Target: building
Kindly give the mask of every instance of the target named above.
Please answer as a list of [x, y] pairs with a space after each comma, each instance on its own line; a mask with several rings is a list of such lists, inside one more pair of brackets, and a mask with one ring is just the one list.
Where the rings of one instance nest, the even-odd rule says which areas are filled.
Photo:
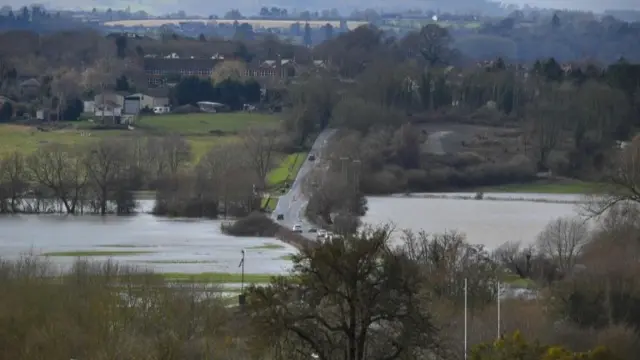
[[143, 63], [144, 69], [150, 85], [161, 86], [173, 81], [177, 82], [180, 77], [187, 76], [210, 77], [216, 65], [222, 60], [214, 58], [210, 59], [198, 58], [200, 59], [190, 58], [144, 58]]
[[124, 100], [125, 94], [120, 93], [116, 92], [110, 92], [106, 91], [98, 94], [94, 96], [94, 104], [95, 108], [99, 108], [103, 103], [108, 103], [115, 104], [121, 107], [124, 105]]
[[282, 59], [278, 57], [276, 60], [267, 60], [260, 62], [250, 64], [245, 75], [251, 77], [262, 78], [266, 77], [283, 79], [295, 77], [297, 72], [297, 65], [293, 59]]
[[124, 112], [128, 114], [136, 114], [140, 112], [140, 110], [145, 109], [145, 108], [151, 110], [158, 107], [165, 107], [169, 106], [169, 101], [168, 94], [161, 94], [158, 92], [153, 92], [155, 96], [150, 93], [137, 93], [129, 95], [124, 98]]

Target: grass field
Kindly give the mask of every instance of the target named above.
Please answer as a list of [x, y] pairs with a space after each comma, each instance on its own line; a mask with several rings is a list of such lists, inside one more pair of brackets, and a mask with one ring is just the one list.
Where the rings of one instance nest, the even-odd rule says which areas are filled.
[[222, 114], [189, 114], [154, 116], [144, 117], [139, 122], [139, 127], [132, 131], [126, 130], [89, 130], [94, 124], [86, 121], [66, 123], [66, 128], [47, 131], [38, 131], [36, 127], [16, 124], [0, 124], [0, 155], [18, 151], [29, 153], [33, 152], [40, 146], [49, 143], [76, 144], [86, 144], [101, 138], [109, 136], [128, 136], [138, 134], [158, 135], [175, 133], [184, 135], [190, 143], [196, 160], [208, 151], [214, 143], [222, 141], [232, 141], [236, 140], [235, 133], [252, 126], [277, 126], [279, 120], [276, 116], [254, 113], [226, 113]]
[[553, 183], [540, 183], [518, 184], [511, 184], [492, 187], [485, 187], [477, 189], [477, 191], [503, 193], [528, 193], [551, 194], [587, 194], [597, 192], [598, 188], [598, 184], [576, 181], [575, 182]]
[[176, 133], [184, 135], [212, 135], [219, 136], [220, 134], [215, 134], [211, 132], [235, 133], [252, 126], [272, 126], [277, 125], [279, 120], [276, 116], [264, 114], [239, 112], [240, 113], [226, 113], [212, 114], [208, 113], [186, 114], [174, 114], [149, 116], [141, 118], [138, 123], [141, 128], [146, 128], [169, 133]]
[[[117, 26], [132, 27], [136, 26], [151, 27], [158, 27], [171, 24], [178, 25], [181, 23], [206, 23], [233, 24], [236, 20], [226, 19], [217, 19], [213, 20], [197, 19], [143, 19], [139, 20], [127, 20], [109, 21], [104, 23], [105, 26]], [[255, 27], [270, 28], [287, 28], [296, 23], [300, 23], [304, 25], [308, 23], [312, 28], [320, 28], [328, 23], [335, 27], [340, 27], [340, 21], [335, 20], [331, 21], [313, 20], [280, 20], [258, 19], [244, 19], [238, 21], [241, 23], [247, 23]], [[365, 21], [347, 21], [347, 27], [351, 30], [369, 23]]]
[[[205, 273], [198, 273], [194, 274], [186, 273], [165, 273], [161, 274], [167, 281], [174, 282], [188, 282], [214, 284], [239, 283], [242, 281], [242, 274], [238, 273], [225, 273], [207, 272]], [[253, 283], [258, 284], [270, 283], [271, 278], [275, 275], [267, 274], [244, 274], [244, 283], [251, 284]]]

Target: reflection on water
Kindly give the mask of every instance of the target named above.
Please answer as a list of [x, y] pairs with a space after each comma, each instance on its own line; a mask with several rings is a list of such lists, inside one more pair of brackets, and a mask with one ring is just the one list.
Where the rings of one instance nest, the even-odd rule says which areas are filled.
[[[363, 221], [368, 224], [393, 223], [397, 229], [410, 229], [414, 231], [441, 232], [455, 230], [466, 233], [469, 242], [476, 244], [484, 244], [487, 248], [492, 249], [508, 241], [521, 241], [526, 244], [534, 241], [537, 235], [549, 221], [561, 216], [571, 216], [576, 215], [576, 205], [538, 202], [513, 201], [429, 199], [414, 197], [369, 197], [369, 210]], [[566, 200], [572, 196], [558, 195], [545, 195], [544, 198]], [[521, 198], [526, 194], [489, 194], [493, 197], [503, 196]], [[541, 198], [539, 196], [528, 194], [533, 198]]]
[[[23, 253], [32, 251], [36, 253], [75, 251], [148, 251], [152, 253], [112, 257], [116, 261], [152, 268], [158, 271], [199, 273], [204, 272], [239, 272], [238, 264], [240, 260], [242, 248], [246, 249], [245, 272], [250, 273], [279, 273], [287, 269], [289, 262], [279, 258], [295, 251], [292, 247], [283, 244], [281, 249], [257, 249], [266, 242], [277, 243], [277, 239], [230, 237], [220, 233], [220, 221], [184, 219], [170, 219], [155, 217], [145, 213], [133, 216], [81, 216], [47, 215], [7, 216], [0, 218], [0, 255], [4, 258], [16, 257]], [[69, 257], [51, 257], [51, 261], [67, 267], [74, 259]], [[152, 205], [152, 201], [141, 201], [142, 210], [149, 210]], [[104, 260], [108, 257], [91, 257], [91, 259]]]

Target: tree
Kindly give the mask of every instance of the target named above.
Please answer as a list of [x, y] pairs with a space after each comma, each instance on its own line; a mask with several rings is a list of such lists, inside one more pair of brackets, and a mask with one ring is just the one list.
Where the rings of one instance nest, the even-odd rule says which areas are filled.
[[273, 167], [277, 143], [277, 131], [269, 129], [250, 128], [241, 135], [241, 141], [248, 157], [251, 168], [259, 182], [257, 185], [261, 191], [266, 191], [267, 187], [266, 179], [269, 172]]
[[247, 68], [245, 63], [241, 61], [235, 60], [226, 60], [216, 65], [212, 72], [211, 78], [213, 83], [216, 84], [221, 82], [225, 80], [240, 81], [246, 76], [246, 72]]
[[311, 47], [313, 43], [312, 36], [312, 32], [310, 24], [308, 22], [305, 24], [304, 31], [304, 35], [303, 42], [305, 46], [310, 47]]
[[416, 263], [425, 280], [426, 285], [432, 295], [436, 298], [447, 300], [460, 308], [464, 301], [464, 280], [467, 279], [467, 287], [469, 296], [468, 305], [472, 312], [481, 309], [495, 300], [497, 296], [497, 283], [500, 269], [487, 251], [481, 246], [468, 244], [464, 234], [455, 231], [438, 234], [429, 234], [425, 232], [414, 233], [406, 230], [403, 237], [404, 243], [402, 249], [408, 259]]
[[248, 295], [250, 312], [257, 330], [262, 334], [266, 334], [274, 344], [286, 340], [293, 342], [295, 351], [308, 359], [313, 353], [321, 360], [395, 359], [421, 353], [431, 356], [440, 350], [440, 341], [429, 310], [420, 305], [419, 295], [421, 278], [415, 266], [402, 255], [391, 250], [389, 240], [391, 229], [386, 227], [375, 229], [367, 229], [344, 238], [325, 241], [302, 249], [293, 259], [292, 277], [280, 277], [273, 280], [267, 287], [251, 287]]
[[0, 122], [8, 122], [12, 119], [13, 115], [14, 112], [12, 103], [9, 101], [5, 101], [0, 107]]
[[636, 138], [616, 154], [615, 154], [612, 162], [605, 170], [605, 179], [606, 183], [603, 187], [603, 193], [598, 195], [592, 194], [586, 194], [588, 202], [582, 207], [585, 214], [593, 217], [598, 216], [619, 205], [630, 203], [636, 206], [640, 204], [640, 138]]
[[84, 160], [78, 153], [78, 149], [73, 149], [68, 146], [57, 144], [51, 144], [46, 146], [41, 147], [29, 157], [27, 161], [28, 167], [34, 179], [39, 185], [49, 189], [55, 197], [61, 202], [68, 214], [76, 214], [77, 208], [84, 196], [88, 179], [88, 175], [84, 165]]
[[422, 56], [427, 62], [430, 67], [441, 65], [447, 65], [450, 57], [450, 51], [449, 46], [452, 41], [452, 39], [447, 29], [435, 24], [428, 24], [421, 29], [419, 34], [421, 39], [419, 45], [419, 50]]
[[[116, 201], [120, 200], [124, 194], [129, 192], [129, 176], [127, 164], [128, 160], [128, 146], [123, 140], [107, 138], [109, 139], [102, 139], [96, 143], [90, 145], [87, 149], [87, 154], [85, 160], [85, 164], [89, 178], [89, 184], [94, 193], [97, 204], [96, 205], [101, 215], [105, 215], [109, 210], [108, 206], [110, 201]], [[118, 211], [124, 207], [118, 206]]]
[[117, 49], [116, 55], [118, 58], [123, 59], [126, 57], [127, 41], [127, 37], [124, 35], [118, 35], [115, 39], [116, 51]]
[[29, 189], [29, 176], [26, 164], [26, 158], [19, 152], [14, 152], [0, 159], [0, 213], [19, 213], [22, 209], [23, 198]]
[[[63, 113], [67, 106], [67, 100], [79, 95], [80, 89], [79, 82], [80, 84], [80, 74], [73, 70], [61, 70], [54, 78], [51, 83], [51, 91], [58, 99], [56, 113], [57, 111], [57, 119], [62, 120]], [[74, 119], [64, 119], [67, 120], [76, 120]]]
[[537, 245], [542, 254], [552, 259], [556, 266], [565, 274], [569, 272], [574, 268], [577, 259], [583, 247], [588, 242], [588, 226], [586, 222], [579, 218], [572, 218], [562, 217], [551, 221], [537, 237]]

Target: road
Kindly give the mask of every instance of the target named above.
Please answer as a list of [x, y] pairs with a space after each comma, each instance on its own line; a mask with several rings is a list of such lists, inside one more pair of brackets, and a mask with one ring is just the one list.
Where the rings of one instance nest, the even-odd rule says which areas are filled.
[[[311, 234], [307, 233], [308, 228], [313, 227], [306, 219], [304, 214], [308, 199], [303, 191], [303, 185], [305, 178], [314, 168], [322, 163], [324, 149], [330, 137], [335, 134], [335, 130], [326, 130], [318, 135], [309, 154], [315, 154], [316, 159], [311, 161], [307, 158], [301, 167], [297, 175], [288, 192], [280, 197], [277, 205], [272, 214], [273, 220], [290, 229], [296, 224], [301, 224], [303, 228], [305, 237], [315, 239], [315, 234]], [[284, 214], [284, 220], [277, 221], [277, 214]]]
[[428, 152], [437, 155], [442, 155], [446, 154], [442, 143], [442, 139], [452, 133], [451, 131], [437, 131], [429, 134], [427, 139], [426, 146]]

